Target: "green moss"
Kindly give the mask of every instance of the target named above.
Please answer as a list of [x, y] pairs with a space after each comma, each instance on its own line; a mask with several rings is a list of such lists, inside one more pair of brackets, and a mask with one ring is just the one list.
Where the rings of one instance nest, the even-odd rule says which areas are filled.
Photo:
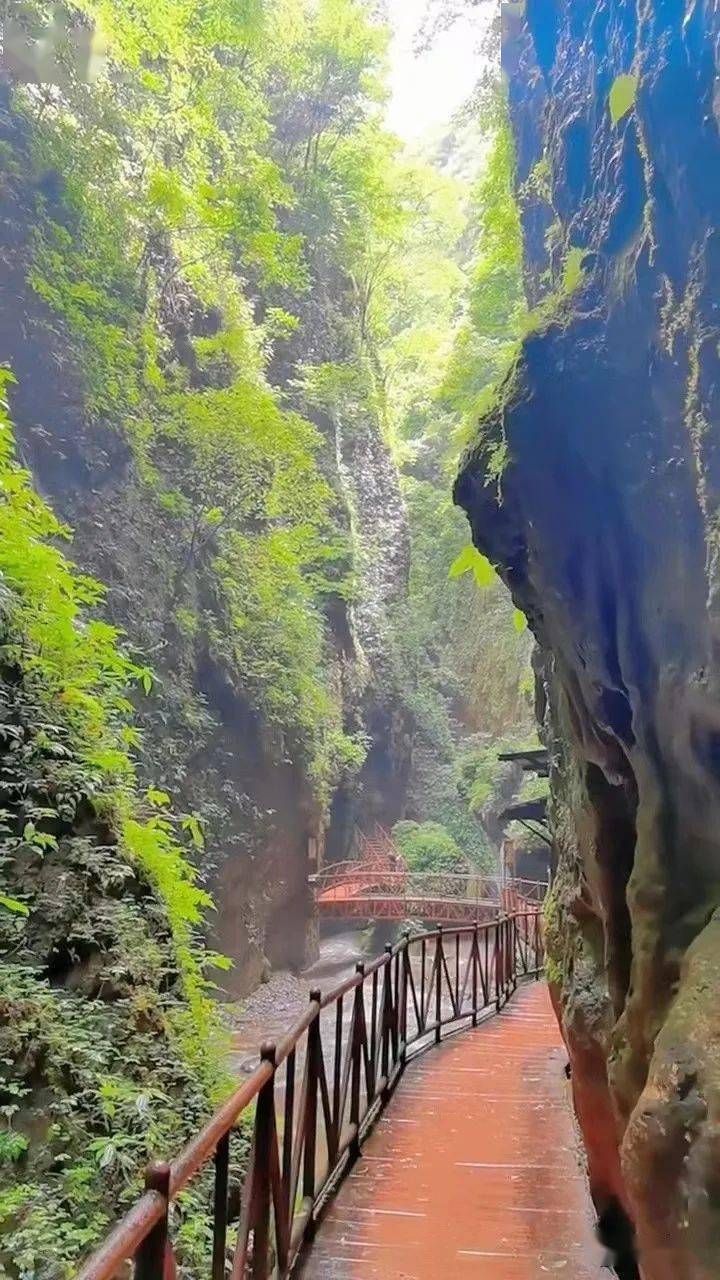
[[543, 930], [546, 957], [545, 964], [545, 972], [548, 981], [562, 988], [564, 976], [562, 961], [565, 947], [565, 939], [562, 918], [562, 910], [556, 884], [545, 897], [542, 908]]
[[571, 295], [580, 287], [584, 279], [583, 263], [587, 251], [578, 247], [572, 247], [567, 253], [563, 269], [562, 289], [565, 294]]
[[542, 799], [548, 798], [548, 784], [547, 779], [526, 775], [518, 796], [518, 801], [522, 803]]

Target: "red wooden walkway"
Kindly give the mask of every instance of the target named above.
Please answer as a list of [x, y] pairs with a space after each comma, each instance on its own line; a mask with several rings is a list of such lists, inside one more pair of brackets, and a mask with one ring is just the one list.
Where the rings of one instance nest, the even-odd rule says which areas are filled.
[[410, 1066], [383, 1119], [366, 1144], [360, 1160], [330, 1206], [301, 1274], [307, 1280], [543, 1280], [553, 1276], [574, 1280], [600, 1280], [602, 1256], [594, 1237], [590, 1199], [577, 1143], [564, 1068], [566, 1058], [544, 983], [522, 986], [504, 1011], [475, 1030], [449, 1040]]

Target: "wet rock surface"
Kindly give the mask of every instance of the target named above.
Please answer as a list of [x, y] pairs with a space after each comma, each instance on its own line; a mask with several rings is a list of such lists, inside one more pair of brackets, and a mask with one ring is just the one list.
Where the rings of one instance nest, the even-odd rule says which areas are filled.
[[[505, 6], [504, 46], [525, 238], [526, 288], [534, 315], [518, 361], [459, 478], [455, 497], [469, 514], [475, 543], [498, 565], [540, 643], [541, 712], [552, 758], [553, 817], [560, 863], [548, 917], [550, 975], [572, 1062], [574, 1096], [588, 1151], [594, 1196], [601, 1215], [624, 1214], [634, 1230], [644, 1280], [695, 1280], [720, 1273], [720, 923], [720, 714], [718, 610], [720, 155], [717, 85], [720, 15], [710, 4], [530, 1]], [[499, 477], [491, 462], [500, 451], [507, 460]]]

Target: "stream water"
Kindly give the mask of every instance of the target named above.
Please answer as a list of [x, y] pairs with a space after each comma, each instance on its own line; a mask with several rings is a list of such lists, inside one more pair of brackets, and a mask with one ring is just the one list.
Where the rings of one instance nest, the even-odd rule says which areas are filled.
[[326, 993], [340, 984], [343, 979], [353, 973], [357, 962], [367, 956], [368, 935], [366, 930], [348, 928], [321, 936], [319, 958], [313, 965], [298, 975], [285, 971], [276, 972], [241, 1004], [232, 1015], [233, 1037], [232, 1069], [241, 1074], [249, 1073], [258, 1064], [259, 1046], [264, 1041], [279, 1041], [306, 1009], [310, 990], [317, 988]]
[[[321, 936], [318, 961], [299, 974], [283, 971], [276, 972], [231, 1012], [232, 1037], [231, 1068], [238, 1075], [247, 1075], [258, 1065], [260, 1045], [264, 1042], [278, 1042], [283, 1038], [307, 1008], [310, 990], [317, 988], [326, 996], [353, 973], [357, 962], [380, 955], [385, 944], [396, 939], [397, 927], [380, 921], [373, 929], [352, 927], [332, 929]], [[454, 941], [446, 953], [450, 972], [457, 970], [456, 982], [464, 976], [470, 955], [470, 938], [462, 940], [456, 956]], [[335, 1036], [335, 1007], [331, 1006], [322, 1012], [321, 1021], [325, 1057], [331, 1051]], [[353, 1001], [349, 998], [344, 1001], [342, 1016], [342, 1042], [346, 1045], [351, 1022]], [[416, 949], [410, 954], [410, 963], [415, 977], [416, 991], [421, 991], [420, 951]], [[443, 1017], [452, 1011], [448, 992], [443, 984]], [[428, 957], [428, 978], [433, 957], [430, 950]], [[411, 1011], [409, 1029], [414, 1024]], [[370, 1009], [367, 1005], [366, 1016], [370, 1018]], [[366, 1001], [371, 997], [367, 987]]]

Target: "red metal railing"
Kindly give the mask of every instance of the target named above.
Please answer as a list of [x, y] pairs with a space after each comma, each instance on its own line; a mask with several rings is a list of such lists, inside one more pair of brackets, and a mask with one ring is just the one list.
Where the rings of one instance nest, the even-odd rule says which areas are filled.
[[[323, 1205], [356, 1158], [365, 1135], [384, 1108], [410, 1057], [466, 1024], [475, 1026], [486, 1011], [499, 1010], [524, 976], [539, 976], [542, 964], [542, 942], [538, 911], [522, 911], [488, 923], [406, 936], [369, 965], [358, 964], [356, 973], [327, 996], [311, 991], [308, 1010], [280, 1044], [262, 1046], [258, 1068], [171, 1164], [155, 1164], [147, 1171], [145, 1192], [80, 1272], [78, 1280], [113, 1280], [126, 1262], [133, 1261], [135, 1280], [171, 1280], [175, 1273], [174, 1219], [179, 1192], [214, 1159], [212, 1202], [212, 1246], [207, 1263], [212, 1280], [285, 1279], [304, 1243], [311, 1239]], [[238, 1124], [255, 1103], [253, 1142], [241, 1197], [236, 1197], [230, 1184], [231, 1143]]]

